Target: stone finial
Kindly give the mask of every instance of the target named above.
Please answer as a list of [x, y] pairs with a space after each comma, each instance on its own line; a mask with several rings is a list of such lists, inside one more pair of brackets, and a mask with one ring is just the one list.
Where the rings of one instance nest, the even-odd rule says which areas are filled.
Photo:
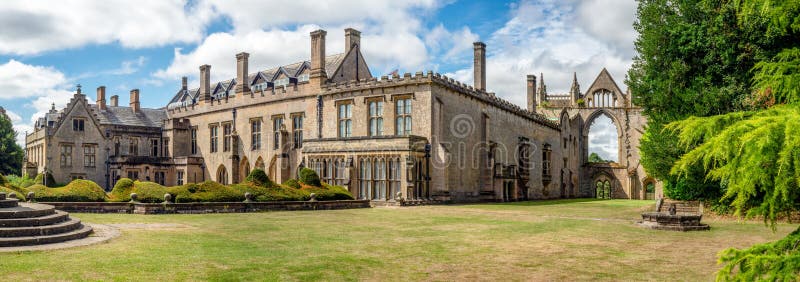
[[138, 194], [136, 193], [131, 193], [130, 196], [130, 201], [128, 202], [132, 203], [136, 203], [140, 202], [138, 200]]
[[5, 192], [0, 192], [0, 200], [5, 200], [7, 197], [7, 193]]
[[402, 201], [402, 192], [397, 192], [395, 196], [395, 200], [400, 201]]
[[244, 194], [245, 198], [244, 202], [253, 202], [254, 200], [254, 195], [249, 192], [247, 192]]
[[7, 196], [12, 199], [17, 199], [17, 194], [15, 192], [12, 192]]
[[28, 192], [26, 196], [28, 202], [33, 202], [33, 201], [35, 197], [35, 193], [31, 191], [32, 192]]
[[315, 198], [317, 197], [316, 193], [312, 193], [311, 192], [309, 201], [313, 202], [318, 200]]
[[172, 204], [173, 202], [172, 203], [173, 198], [171, 194], [167, 193], [164, 196], [164, 202], [162, 203], [167, 204]]

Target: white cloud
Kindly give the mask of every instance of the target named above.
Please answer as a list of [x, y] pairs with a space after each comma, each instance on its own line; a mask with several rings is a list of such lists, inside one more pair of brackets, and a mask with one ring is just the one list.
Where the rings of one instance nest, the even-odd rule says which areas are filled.
[[63, 107], [73, 95], [68, 89], [68, 81], [63, 73], [51, 67], [30, 65], [25, 64], [15, 60], [9, 60], [7, 63], [0, 65], [0, 89], [5, 89], [0, 94], [0, 99], [4, 100], [21, 99], [32, 99], [32, 102], [24, 106], [34, 108], [36, 113], [32, 115], [29, 121], [25, 122], [23, 118], [14, 112], [7, 109], [13, 125], [15, 129], [19, 133], [17, 137], [19, 144], [24, 145], [24, 131], [32, 132], [32, 125], [36, 119], [41, 116], [50, 109], [52, 103], [55, 103], [57, 107]]
[[464, 27], [460, 30], [450, 32], [441, 23], [425, 35], [425, 43], [432, 53], [443, 53], [438, 58], [441, 63], [449, 63], [471, 61], [472, 50], [473, 42], [478, 41], [479, 36], [471, 31], [468, 27]]
[[138, 1], [132, 6], [129, 1], [117, 0], [94, 1], [89, 0], [39, 1], [18, 0], [4, 1], [0, 9], [0, 26], [8, 27], [0, 29], [0, 53], [11, 54], [35, 54], [47, 51], [78, 47], [89, 44], [102, 44], [119, 42], [122, 46], [136, 48], [156, 46], [179, 42], [195, 42], [202, 38], [205, 25], [212, 19], [213, 11], [186, 4], [185, 0], [162, 0]]
[[[603, 67], [607, 68], [619, 85], [623, 84], [624, 76], [632, 61], [632, 55], [625, 50], [633, 50], [633, 39], [625, 41], [621, 38], [630, 36], [633, 31], [632, 22], [616, 19], [625, 15], [635, 16], [635, 3], [631, 0], [632, 5], [616, 6], [607, 2], [599, 3], [595, 1], [552, 1], [534, 2], [524, 1], [512, 7], [511, 19], [500, 29], [494, 32], [487, 42], [487, 88], [502, 97], [521, 106], [526, 105], [525, 75], [543, 73], [549, 93], [566, 93], [571, 85], [573, 72], [577, 72], [579, 81], [583, 91], [591, 83]], [[604, 16], [597, 13], [592, 17], [579, 13], [596, 6], [613, 7], [614, 13]], [[472, 83], [472, 68], [467, 68], [447, 74], [461, 81]], [[602, 27], [588, 29], [593, 20], [603, 21]]]
[[[432, 58], [425, 44], [434, 44], [437, 51], [452, 57], [457, 56], [462, 49], [451, 47], [464, 45], [458, 40], [472, 40], [478, 37], [467, 28], [452, 32], [438, 26], [435, 30], [440, 36], [423, 39], [428, 30], [421, 26], [420, 17], [438, 7], [436, 2], [428, 0], [412, 1], [345, 1], [334, 4], [317, 1], [294, 1], [290, 2], [262, 1], [231, 2], [211, 0], [200, 5], [215, 11], [220, 16], [228, 18], [234, 27], [232, 31], [211, 34], [192, 50], [175, 49], [175, 58], [169, 66], [154, 73], [154, 78], [165, 80], [176, 80], [182, 76], [190, 76], [195, 84], [200, 64], [211, 64], [212, 81], [235, 77], [235, 54], [239, 52], [250, 52], [250, 71], [254, 71], [310, 59], [310, 31], [321, 28], [327, 29], [326, 50], [327, 55], [344, 52], [343, 28], [352, 27], [362, 31], [362, 51], [374, 75], [379, 76], [395, 69], [417, 71], [428, 65]], [[269, 16], [264, 16], [263, 11], [270, 11]], [[471, 44], [466, 44], [466, 48], [470, 48]]]

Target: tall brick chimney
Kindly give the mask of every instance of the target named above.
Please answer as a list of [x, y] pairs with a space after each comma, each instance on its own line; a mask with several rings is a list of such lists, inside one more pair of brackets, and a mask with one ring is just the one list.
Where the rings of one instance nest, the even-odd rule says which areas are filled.
[[136, 113], [140, 112], [139, 90], [140, 89], [132, 89], [130, 92], [130, 108]]
[[535, 75], [527, 75], [527, 105], [528, 111], [533, 112], [535, 112], [537, 107], [536, 90], [536, 84], [537, 84]]
[[201, 66], [200, 67], [200, 85], [199, 92], [200, 100], [204, 101], [208, 101], [211, 99], [210, 86], [210, 70], [211, 66], [206, 64]]
[[113, 107], [118, 107], [118, 95], [114, 95], [110, 97], [110, 106]]
[[345, 29], [345, 54], [347, 54], [354, 46], [358, 46], [360, 49], [360, 40], [361, 32], [352, 28], [349, 28]]
[[316, 87], [322, 86], [325, 82], [327, 78], [327, 75], [325, 71], [325, 37], [327, 32], [323, 30], [317, 30], [310, 33], [311, 39], [311, 68], [309, 78], [310, 84]]
[[482, 42], [476, 42], [472, 45], [474, 45], [474, 86], [477, 90], [484, 91], [486, 90], [486, 68], [485, 57], [486, 45]]
[[106, 88], [105, 86], [101, 86], [97, 88], [97, 101], [96, 103], [99, 110], [106, 110], [106, 94], [105, 92]]
[[235, 88], [235, 92], [237, 96], [244, 96], [242, 95], [238, 95], [246, 92], [250, 92], [249, 82], [247, 78], [248, 78], [248, 62], [249, 54], [245, 52], [240, 53], [236, 54], [237, 66], [237, 75]]

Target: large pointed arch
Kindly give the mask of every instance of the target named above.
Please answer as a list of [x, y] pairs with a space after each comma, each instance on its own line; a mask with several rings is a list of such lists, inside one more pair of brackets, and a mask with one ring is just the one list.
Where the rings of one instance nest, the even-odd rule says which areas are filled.
[[260, 155], [255, 162], [253, 168], [256, 169], [261, 169], [262, 171], [266, 171], [265, 166], [265, 164], [263, 159]]
[[250, 173], [251, 171], [251, 167], [250, 165], [247, 157], [243, 157], [239, 165], [239, 181], [244, 181]]
[[219, 184], [227, 185], [228, 183], [229, 176], [226, 168], [224, 165], [220, 165], [217, 170], [216, 175], [216, 182], [221, 183]]

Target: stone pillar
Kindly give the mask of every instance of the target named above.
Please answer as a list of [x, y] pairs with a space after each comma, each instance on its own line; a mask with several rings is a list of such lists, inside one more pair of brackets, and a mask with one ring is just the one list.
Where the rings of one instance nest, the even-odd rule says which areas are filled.
[[322, 30], [317, 30], [310, 33], [311, 39], [311, 68], [309, 78], [310, 84], [315, 87], [321, 87], [327, 79], [327, 75], [325, 69], [325, 55], [325, 41], [326, 31]]
[[180, 89], [185, 90], [189, 89], [188, 88], [188, 82], [187, 84], [188, 78], [185, 76], [183, 76], [182, 79], [182, 88]]
[[140, 89], [132, 89], [130, 92], [130, 107], [134, 113], [136, 113], [140, 112], [139, 90]]
[[536, 83], [537, 85], [536, 76], [534, 75], [527, 75], [527, 105], [528, 111], [532, 112], [536, 112], [537, 105], [536, 90]]
[[352, 48], [358, 46], [360, 49], [360, 31], [356, 30], [352, 28], [349, 28], [345, 29], [345, 54], [347, 54]]
[[237, 65], [237, 75], [235, 88], [235, 92], [237, 96], [243, 96], [242, 94], [250, 92], [249, 82], [248, 77], [248, 62], [249, 54], [245, 52], [241, 52], [236, 55]]
[[206, 64], [199, 67], [200, 71], [200, 85], [199, 89], [200, 93], [199, 92], [200, 99], [198, 100], [205, 101], [210, 101], [211, 97], [210, 80], [210, 70], [211, 66]]
[[106, 110], [106, 105], [105, 92], [106, 88], [105, 86], [101, 86], [97, 88], [97, 103], [96, 103], [99, 110]]
[[485, 53], [486, 45], [482, 42], [476, 42], [472, 45], [474, 45], [474, 88], [480, 91], [486, 91], [486, 74]]

